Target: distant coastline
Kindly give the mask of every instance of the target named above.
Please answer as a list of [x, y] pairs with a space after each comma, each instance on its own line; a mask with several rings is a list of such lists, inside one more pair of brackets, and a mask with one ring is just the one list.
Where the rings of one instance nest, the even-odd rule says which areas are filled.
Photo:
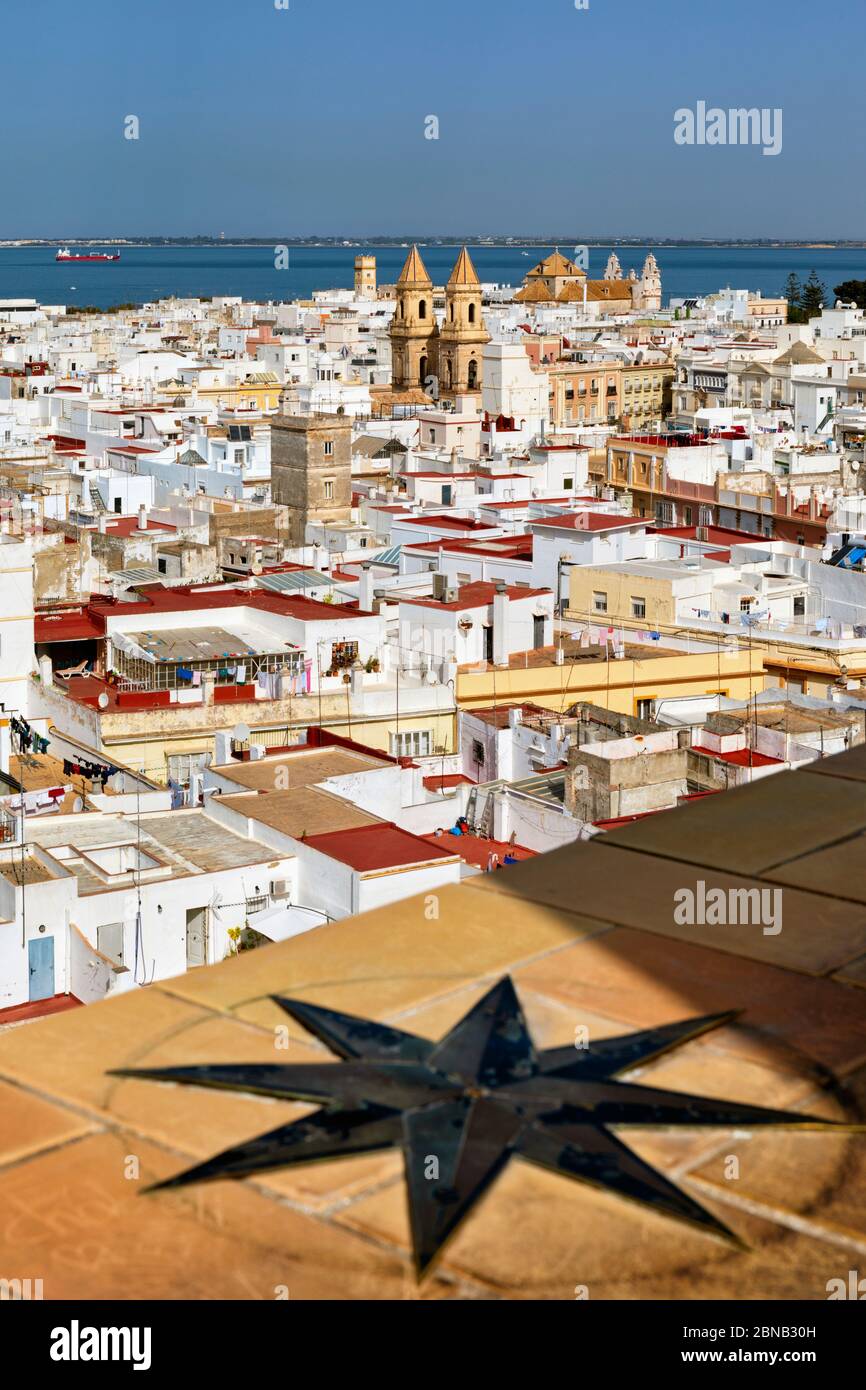
[[591, 237], [579, 242], [575, 236], [489, 237], [465, 236], [439, 237], [408, 234], [404, 236], [374, 236], [364, 239], [350, 239], [335, 237], [292, 237], [281, 235], [241, 238], [201, 237], [57, 237], [0, 239], [1, 249], [102, 246], [157, 249], [272, 247], [276, 245], [316, 248], [362, 249], [366, 247], [399, 248], [413, 245], [450, 247], [464, 245], [475, 247], [507, 248], [515, 246], [569, 246], [577, 244], [593, 247], [620, 246], [626, 248], [652, 245], [669, 249], [695, 249], [830, 250], [866, 248], [866, 240], [784, 240], [768, 238], [736, 239], [640, 237]]
[[[393, 284], [406, 260], [408, 241], [334, 243], [280, 242], [277, 238], [236, 243], [227, 241], [193, 242], [65, 239], [64, 244], [74, 251], [113, 250], [120, 256], [116, 262], [56, 261], [56, 241], [0, 247], [0, 299], [29, 298], [48, 305], [72, 305], [92, 310], [176, 298], [240, 297], [257, 302], [307, 301], [323, 290], [352, 291], [356, 257], [367, 253], [375, 257], [379, 284]], [[652, 249], [662, 273], [664, 300], [711, 294], [730, 284], [760, 291], [767, 297], [780, 295], [791, 273], [804, 283], [814, 270], [829, 292], [845, 281], [866, 278], [866, 247], [838, 247], [801, 243], [785, 246], [632, 243], [586, 243], [585, 266], [590, 277], [601, 278], [614, 247], [626, 274], [633, 268], [638, 274], [647, 253]], [[554, 241], [535, 243], [472, 244], [471, 255], [482, 282], [502, 286], [520, 286], [530, 268], [558, 244]], [[435, 283], [444, 283], [454, 266], [457, 242], [419, 240], [425, 264]], [[566, 255], [575, 256], [574, 241], [563, 239], [558, 243]]]

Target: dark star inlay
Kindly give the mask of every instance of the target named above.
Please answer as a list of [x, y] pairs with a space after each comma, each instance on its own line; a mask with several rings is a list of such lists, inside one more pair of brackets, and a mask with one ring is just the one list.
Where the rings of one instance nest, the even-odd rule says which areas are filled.
[[635, 1200], [729, 1240], [740, 1242], [719, 1220], [632, 1151], [608, 1126], [716, 1126], [745, 1129], [761, 1126], [852, 1131], [866, 1129], [807, 1116], [618, 1081], [615, 1077], [737, 1017], [734, 1010], [597, 1042], [584, 1049], [566, 1046], [537, 1053], [509, 976], [496, 985], [436, 1044], [391, 1027], [274, 995], [279, 1006], [342, 1059], [342, 1063], [204, 1065], [116, 1070], [111, 1075], [248, 1092], [278, 1099], [322, 1103], [318, 1111], [226, 1151], [147, 1190], [153, 1191], [222, 1178], [240, 1178], [277, 1168], [398, 1147], [403, 1151], [416, 1267], [420, 1276], [513, 1155]]

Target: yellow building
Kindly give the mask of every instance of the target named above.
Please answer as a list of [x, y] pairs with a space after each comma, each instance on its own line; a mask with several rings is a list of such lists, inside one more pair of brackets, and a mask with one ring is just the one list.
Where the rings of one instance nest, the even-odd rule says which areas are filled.
[[[398, 715], [396, 701], [385, 713], [370, 714], [362, 698], [354, 699], [350, 693], [303, 697], [270, 701], [265, 712], [260, 701], [237, 701], [227, 706], [177, 705], [161, 708], [112, 708], [102, 711], [79, 710], [79, 721], [87, 720], [87, 742], [106, 756], [164, 785], [170, 777], [183, 784], [202, 758], [213, 758], [215, 733], [246, 724], [254, 736], [239, 746], [247, 746], [250, 741], [273, 749], [301, 741], [305, 727], [321, 724], [324, 729], [393, 756], [411, 756], [412, 752], [449, 753], [454, 750], [455, 718], [451, 692], [430, 687], [429, 699], [410, 708], [408, 697]], [[48, 712], [61, 729], [69, 719], [59, 702], [68, 703], [56, 687], [47, 698]]]
[[[761, 663], [768, 684], [793, 693], [828, 699], [832, 688], [848, 688], [851, 682], [866, 681], [866, 641], [859, 639], [831, 644], [819, 638], [810, 646], [807, 632], [788, 635], [750, 629], [747, 635], [731, 627], [714, 634], [703, 627], [694, 629], [695, 637], [708, 643], [713, 661], [725, 672], [724, 689], [733, 696], [734, 691], [728, 689], [727, 674], [733, 670], [731, 648], [734, 643], [742, 653], [749, 647]], [[565, 616], [573, 621], [609, 625], [628, 636], [629, 631], [649, 629], [660, 631], [662, 644], [667, 636], [682, 637], [689, 627], [684, 616], [677, 617], [676, 581], [689, 582], [681, 570], [666, 577], [663, 565], [653, 561], [651, 567], [636, 562], [601, 567], [575, 566], [570, 569], [568, 606]], [[764, 688], [762, 683], [746, 693]]]
[[553, 647], [514, 655], [508, 667], [460, 668], [457, 683], [457, 703], [463, 709], [488, 708], [497, 704], [531, 702], [556, 712], [563, 712], [576, 702], [587, 701], [621, 713], [649, 717], [653, 699], [714, 694], [745, 700], [764, 688], [764, 664], [762, 654], [746, 647], [723, 655], [709, 645], [699, 652], [682, 652], [649, 642], [626, 644], [622, 659], [607, 658], [600, 648], [581, 649], [571, 638], [563, 644], [564, 660], [558, 665]]
[[570, 572], [567, 617], [577, 621], [604, 622], [619, 627], [659, 630], [664, 628], [674, 630], [676, 603], [673, 578], [648, 574], [647, 567], [624, 563], [606, 567], [572, 566]]
[[552, 422], [557, 428], [596, 422], [617, 422], [624, 429], [638, 429], [662, 420], [668, 411], [671, 384], [676, 373], [672, 363], [631, 364], [609, 361], [588, 362], [560, 361], [544, 365], [550, 381], [550, 406]]

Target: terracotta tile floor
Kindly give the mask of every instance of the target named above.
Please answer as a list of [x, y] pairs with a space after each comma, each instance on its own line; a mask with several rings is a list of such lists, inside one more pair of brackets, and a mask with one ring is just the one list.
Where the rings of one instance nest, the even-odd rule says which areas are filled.
[[[293, 1297], [321, 1299], [487, 1298], [572, 1300], [581, 1284], [596, 1298], [826, 1298], [826, 1282], [866, 1255], [866, 1133], [622, 1130], [619, 1137], [718, 1215], [747, 1245], [743, 1250], [620, 1197], [513, 1160], [467, 1219], [431, 1274], [419, 1285], [411, 1267], [402, 1158], [387, 1153], [143, 1196], [142, 1185], [303, 1112], [298, 1104], [107, 1077], [109, 1067], [326, 1058], [328, 1054], [268, 998], [275, 991], [382, 1020], [429, 1038], [439, 1038], [502, 974], [511, 973], [539, 1047], [570, 1045], [579, 1026], [596, 1039], [718, 1010], [741, 1009], [735, 1021], [645, 1066], [636, 1075], [646, 1084], [862, 1122], [866, 1113], [866, 921], [860, 863], [844, 848], [866, 829], [863, 756], [846, 755], [816, 772], [783, 774], [692, 807], [635, 823], [620, 832], [442, 892], [432, 921], [421, 898], [405, 901], [186, 976], [0, 1033], [0, 1265], [8, 1277], [40, 1274], [47, 1298], [273, 1298], [283, 1284]], [[770, 937], [756, 927], [679, 927], [673, 922], [672, 893], [701, 879], [723, 886], [782, 887], [783, 931]], [[275, 1027], [288, 1024], [289, 1049], [275, 1052]]]

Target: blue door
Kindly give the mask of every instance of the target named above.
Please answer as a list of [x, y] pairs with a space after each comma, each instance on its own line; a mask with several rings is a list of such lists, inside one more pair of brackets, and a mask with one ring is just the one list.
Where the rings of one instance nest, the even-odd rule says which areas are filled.
[[29, 941], [29, 998], [31, 1002], [54, 997], [54, 946], [53, 937], [47, 936], [35, 938]]

